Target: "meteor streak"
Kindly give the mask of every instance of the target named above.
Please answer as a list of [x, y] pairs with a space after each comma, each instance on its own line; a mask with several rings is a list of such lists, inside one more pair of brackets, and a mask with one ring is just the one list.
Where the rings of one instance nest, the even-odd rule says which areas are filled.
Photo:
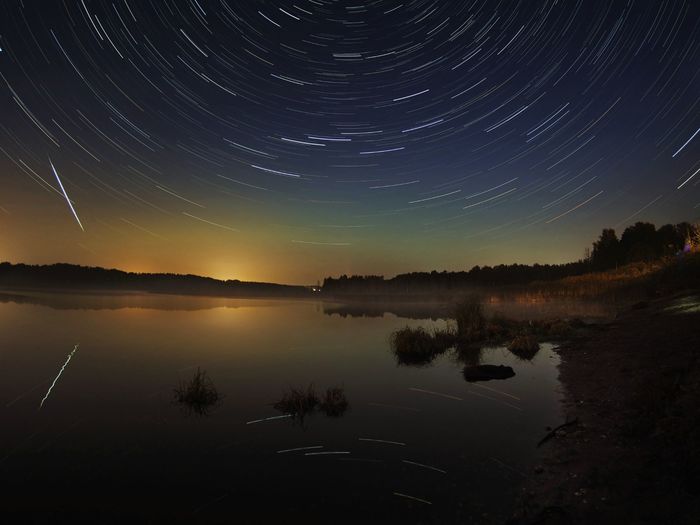
[[62, 367], [57, 375], [53, 381], [46, 394], [40, 403], [39, 409], [41, 409], [44, 403], [49, 396], [53, 388], [58, 380], [71, 359], [78, 348], [79, 343], [75, 345], [73, 350], [71, 351]]
[[57, 180], [61, 190], [72, 212], [82, 231], [86, 231], [85, 230], [71, 202], [64, 188], [57, 172], [51, 160], [49, 159], [50, 164], [53, 172]]

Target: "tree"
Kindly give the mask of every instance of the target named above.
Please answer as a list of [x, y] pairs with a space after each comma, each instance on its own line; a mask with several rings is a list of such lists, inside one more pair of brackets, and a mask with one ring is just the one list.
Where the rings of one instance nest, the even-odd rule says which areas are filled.
[[654, 259], [656, 254], [656, 229], [654, 224], [643, 222], [638, 222], [624, 230], [620, 240], [620, 245], [624, 262], [648, 261]]
[[667, 223], [656, 231], [655, 255], [658, 257], [673, 255], [683, 248], [684, 241], [684, 237], [677, 227]]
[[604, 229], [601, 234], [598, 240], [594, 242], [591, 260], [594, 268], [602, 270], [615, 267], [620, 261], [620, 243], [614, 229]]

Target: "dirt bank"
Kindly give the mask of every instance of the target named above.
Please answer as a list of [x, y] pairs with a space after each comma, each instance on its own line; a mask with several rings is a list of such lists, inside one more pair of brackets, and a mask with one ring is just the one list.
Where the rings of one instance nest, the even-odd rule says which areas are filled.
[[700, 293], [695, 292], [639, 304], [610, 323], [597, 327], [584, 337], [570, 342], [561, 348], [560, 378], [565, 389], [565, 418], [578, 422], [562, 429], [542, 445], [546, 459], [534, 471], [523, 488], [519, 509], [511, 523], [521, 525], [566, 523], [579, 524], [696, 524], [700, 522], [700, 328]]

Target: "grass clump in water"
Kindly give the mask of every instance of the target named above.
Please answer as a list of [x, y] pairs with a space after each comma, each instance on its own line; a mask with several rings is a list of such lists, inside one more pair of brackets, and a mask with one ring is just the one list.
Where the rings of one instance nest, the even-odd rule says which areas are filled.
[[296, 418], [302, 419], [308, 414], [314, 411], [320, 401], [313, 384], [309, 384], [306, 388], [292, 388], [284, 392], [282, 398], [272, 406], [285, 414], [290, 414]]
[[392, 333], [390, 340], [392, 350], [399, 365], [427, 365], [436, 357], [455, 344], [455, 336], [449, 328], [437, 330], [432, 333], [421, 327], [413, 328], [407, 326]]
[[327, 388], [325, 395], [320, 402], [319, 408], [327, 417], [340, 417], [345, 413], [349, 406], [347, 399], [344, 393], [344, 389], [340, 387]]
[[197, 371], [191, 379], [187, 381], [181, 381], [177, 388], [174, 389], [175, 397], [175, 401], [198, 415], [205, 415], [221, 401], [222, 397], [205, 371], [197, 367]]
[[536, 355], [540, 348], [537, 338], [533, 335], [529, 334], [520, 334], [515, 337], [508, 347], [509, 351], [521, 359], [526, 360], [531, 360]]

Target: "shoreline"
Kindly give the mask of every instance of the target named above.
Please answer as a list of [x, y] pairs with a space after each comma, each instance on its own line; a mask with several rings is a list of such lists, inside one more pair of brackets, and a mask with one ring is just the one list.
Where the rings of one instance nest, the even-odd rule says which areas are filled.
[[556, 349], [561, 357], [560, 378], [564, 393], [563, 412], [565, 422], [575, 422], [558, 431], [541, 446], [543, 458], [524, 482], [510, 525], [556, 524], [659, 523], [695, 524], [700, 511], [700, 492], [695, 488], [700, 478], [700, 291], [688, 292], [637, 304], [608, 323], [591, 327], [587, 334], [569, 341]]

